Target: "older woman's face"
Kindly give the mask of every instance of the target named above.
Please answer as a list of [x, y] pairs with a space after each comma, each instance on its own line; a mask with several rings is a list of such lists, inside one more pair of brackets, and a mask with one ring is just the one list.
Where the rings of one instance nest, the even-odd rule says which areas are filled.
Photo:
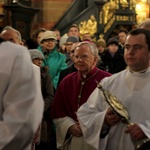
[[50, 51], [54, 49], [56, 44], [56, 41], [53, 39], [48, 39], [44, 40], [42, 44], [41, 44], [43, 48], [47, 50], [48, 51]]
[[40, 67], [42, 66], [43, 59], [37, 58], [36, 58], [32, 60], [33, 64], [34, 64]]

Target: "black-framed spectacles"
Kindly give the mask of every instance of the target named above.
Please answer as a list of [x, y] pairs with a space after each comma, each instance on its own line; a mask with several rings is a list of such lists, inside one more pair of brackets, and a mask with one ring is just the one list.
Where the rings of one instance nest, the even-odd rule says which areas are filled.
[[56, 42], [56, 40], [54, 39], [44, 39], [43, 42]]
[[33, 60], [39, 61], [43, 61], [43, 58], [34, 58]]

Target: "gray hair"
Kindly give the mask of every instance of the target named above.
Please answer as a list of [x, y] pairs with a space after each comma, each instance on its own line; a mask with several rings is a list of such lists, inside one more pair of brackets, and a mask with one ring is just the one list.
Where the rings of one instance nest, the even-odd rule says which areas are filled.
[[81, 46], [82, 45], [86, 44], [89, 48], [91, 51], [93, 55], [94, 56], [98, 58], [98, 61], [101, 61], [101, 59], [99, 55], [98, 54], [98, 50], [96, 44], [92, 43], [93, 42], [83, 41], [85, 42], [81, 42], [78, 44], [77, 45], [75, 48], [75, 49]]
[[16, 32], [17, 36], [18, 34], [18, 39], [20, 43], [22, 40], [22, 39], [21, 35], [19, 31], [10, 26], [6, 26], [6, 28], [5, 26], [1, 32], [2, 33], [4, 31], [12, 30], [12, 31]]
[[139, 28], [143, 28], [148, 29], [150, 30], [150, 18], [148, 18], [142, 22], [139, 26]]
[[89, 48], [94, 56], [98, 57], [99, 55], [98, 56], [98, 51], [97, 46], [93, 43], [86, 41], [82, 42], [81, 42], [78, 44], [77, 45], [75, 48], [75, 49], [81, 46], [82, 45], [86, 44]]

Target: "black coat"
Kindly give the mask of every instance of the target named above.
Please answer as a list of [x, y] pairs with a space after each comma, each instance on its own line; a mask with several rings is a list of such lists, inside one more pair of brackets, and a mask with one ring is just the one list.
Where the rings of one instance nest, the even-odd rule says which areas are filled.
[[54, 96], [54, 87], [53, 87], [51, 79], [48, 72], [48, 68], [44, 66], [45, 67], [41, 67], [41, 86], [42, 94], [44, 101], [44, 112], [42, 121], [41, 132], [41, 141], [44, 142], [48, 142], [49, 138], [50, 140], [50, 135], [52, 128], [52, 120], [50, 118], [50, 110], [51, 106]]
[[106, 51], [101, 58], [103, 63], [104, 68], [106, 68], [106, 72], [107, 71], [112, 74], [117, 73], [125, 69], [127, 65], [126, 64], [124, 60], [124, 58], [123, 54], [122, 54], [117, 51], [112, 58], [111, 53], [110, 55], [109, 51]]
[[78, 70], [74, 67], [74, 63], [73, 65], [68, 68], [67, 68], [63, 70], [61, 70], [59, 78], [58, 85], [59, 85], [63, 78], [69, 74]]

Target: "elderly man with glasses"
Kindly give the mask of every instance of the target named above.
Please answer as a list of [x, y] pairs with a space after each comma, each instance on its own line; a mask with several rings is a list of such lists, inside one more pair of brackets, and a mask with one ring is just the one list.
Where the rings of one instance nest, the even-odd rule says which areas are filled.
[[88, 42], [80, 42], [76, 47], [74, 52], [75, 66], [77, 69], [77, 71], [70, 74], [65, 77], [62, 81], [58, 87], [52, 106], [51, 116], [56, 126], [57, 143], [57, 147], [62, 149], [63, 150], [67, 148], [69, 149], [67, 150], [95, 150], [95, 149], [86, 143], [83, 138], [82, 133], [76, 114], [77, 111], [82, 104], [86, 102], [89, 96], [93, 91], [96, 87], [98, 82], [105, 77], [110, 76], [110, 74], [97, 68], [96, 66], [98, 59], [98, 51], [95, 45]]

